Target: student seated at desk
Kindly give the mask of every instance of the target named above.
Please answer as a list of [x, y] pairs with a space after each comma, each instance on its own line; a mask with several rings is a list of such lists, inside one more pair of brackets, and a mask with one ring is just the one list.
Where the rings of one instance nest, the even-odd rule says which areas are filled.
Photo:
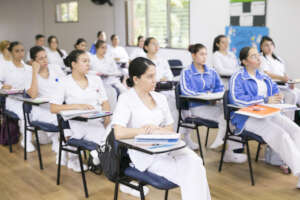
[[93, 54], [92, 54], [88, 51], [87, 50], [87, 41], [83, 38], [78, 38], [75, 44], [74, 45], [74, 49], [77, 50], [81, 50], [85, 51], [88, 55], [90, 60], [91, 63], [93, 58]]
[[[211, 93], [224, 92], [224, 87], [219, 76], [215, 70], [211, 68], [206, 65], [207, 51], [206, 47], [204, 45], [197, 43], [199, 44], [190, 45], [189, 50], [192, 56], [193, 63], [187, 68], [182, 71], [180, 80], [181, 94], [189, 96], [196, 96], [201, 94], [210, 92]], [[189, 104], [191, 115], [194, 116], [218, 122], [218, 132], [215, 141], [211, 144], [210, 148], [216, 148], [224, 143], [223, 139], [225, 135], [226, 127], [226, 122], [224, 118], [223, 107], [219, 102], [215, 105], [209, 105], [208, 103], [196, 102], [194, 101]], [[228, 150], [226, 151], [224, 161], [229, 162], [241, 163], [246, 161], [247, 159], [246, 155], [238, 153], [234, 153], [234, 149], [241, 148], [236, 146], [236, 142], [229, 142], [228, 146]]]
[[[167, 101], [163, 95], [153, 91], [156, 83], [156, 68], [153, 62], [145, 58], [140, 57], [133, 60], [129, 66], [129, 79], [127, 80], [128, 86], [133, 88], [120, 96], [113, 117], [112, 124], [114, 128], [116, 139], [134, 138], [137, 134], [150, 134], [163, 133], [167, 134], [173, 131], [173, 121]], [[136, 169], [143, 171], [148, 171], [163, 177], [180, 186], [182, 199], [185, 200], [207, 200], [211, 199], [206, 176], [206, 172], [201, 159], [198, 155], [188, 148], [153, 156], [133, 150], [128, 151], [131, 160]]]
[[[228, 50], [229, 44], [228, 38], [224, 35], [219, 35], [214, 39], [213, 46], [213, 66], [217, 72], [220, 76], [227, 76], [229, 77], [239, 70], [239, 67], [236, 56], [232, 52]], [[228, 89], [228, 78], [222, 78], [222, 81], [226, 89], [227, 87]]]
[[[90, 53], [94, 55], [96, 54], [96, 50], [95, 45], [98, 40], [101, 40], [106, 42], [107, 40], [106, 33], [103, 31], [98, 31], [97, 35], [97, 39], [92, 45], [89, 51]], [[109, 45], [107, 45], [108, 50], [108, 54], [109, 53], [111, 46]]]
[[[48, 64], [48, 61], [46, 52], [43, 48], [39, 46], [35, 46], [30, 49], [30, 53], [32, 64], [32, 79], [28, 83], [27, 89], [27, 94], [32, 98], [42, 97], [43, 98], [50, 98], [52, 94], [56, 92], [56, 88], [60, 81], [65, 75], [64, 73], [58, 65]], [[39, 106], [32, 106], [31, 116], [31, 120], [34, 121], [36, 120], [53, 124], [57, 124], [57, 118], [55, 114], [50, 113], [50, 104], [44, 104]], [[58, 133], [47, 133], [48, 137], [52, 140], [52, 151], [58, 152], [59, 143], [58, 142]], [[31, 134], [31, 132], [28, 132], [27, 135]], [[41, 133], [44, 135], [46, 133]]]
[[[244, 130], [250, 131], [262, 137], [267, 144], [277, 153], [279, 154], [281, 158], [291, 169], [294, 175], [299, 177], [297, 188], [300, 188], [300, 128], [291, 120], [285, 116], [279, 113], [273, 116], [261, 119], [246, 116], [232, 113], [231, 122], [236, 128], [236, 133], [239, 134]], [[244, 68], [232, 76], [229, 85], [229, 103], [241, 106], [247, 106], [262, 103], [269, 103], [273, 104], [280, 103], [282, 99], [282, 95], [280, 95], [277, 85], [272, 81], [270, 77], [262, 73], [258, 70], [261, 63], [259, 54], [256, 48], [250, 47], [244, 47], [240, 52], [240, 60]]]
[[[2, 66], [0, 77], [0, 85], [1, 89], [21, 89], [21, 90], [25, 89], [26, 83], [31, 80], [31, 73], [32, 75], [31, 67], [23, 62], [25, 54], [24, 46], [20, 42], [16, 41], [11, 43], [8, 49], [10, 52], [12, 57], [12, 61], [8, 62]], [[19, 117], [19, 121], [20, 133], [24, 139], [24, 118], [23, 113], [22, 102], [8, 97], [6, 100], [6, 109], [15, 113]], [[36, 150], [31, 141], [31, 134], [28, 134], [27, 141], [27, 151], [30, 152]], [[24, 148], [24, 141], [22, 138], [21, 145]]]
[[[300, 90], [294, 87], [294, 84], [286, 84], [289, 79], [289, 78], [286, 73], [285, 64], [283, 60], [274, 54], [275, 44], [271, 37], [265, 36], [261, 40], [260, 44], [261, 54], [261, 69], [269, 76], [273, 79], [279, 81], [283, 83], [285, 83], [285, 85], [279, 85], [280, 92], [284, 95], [284, 102], [290, 104], [300, 104]], [[294, 120], [294, 111], [290, 111], [292, 112], [288, 112], [284, 113], [291, 119]]]
[[57, 37], [52, 35], [48, 37], [48, 48], [46, 48], [47, 55], [49, 64], [54, 64], [58, 65], [63, 69], [61, 70], [65, 70], [66, 65], [65, 67], [63, 60], [67, 55], [66, 51], [62, 49], [59, 48], [59, 43]]
[[137, 41], [137, 47], [133, 49], [130, 55], [130, 60], [132, 60], [138, 57], [146, 57], [146, 54], [143, 49], [145, 39], [144, 36], [138, 36]]
[[[99, 77], [92, 75], [87, 75], [89, 68], [89, 58], [85, 51], [79, 50], [73, 50], [65, 60], [65, 65], [72, 68], [72, 73], [60, 81], [50, 100], [50, 109], [52, 113], [58, 113], [65, 110], [83, 110], [96, 109], [100, 111], [110, 111], [110, 108], [102, 81]], [[71, 138], [88, 140], [100, 144], [106, 139], [106, 127], [110, 120], [109, 116], [103, 119], [90, 120], [87, 122], [69, 120], [71, 131], [71, 135], [67, 135], [71, 137]], [[69, 154], [69, 160], [62, 160], [62, 164], [67, 166], [77, 172], [80, 172], [80, 167], [78, 157], [73, 154]], [[90, 154], [95, 158], [96, 155]]]
[[126, 63], [126, 65], [129, 61], [129, 57], [124, 47], [120, 46], [119, 45], [119, 41], [120, 43], [119, 37], [117, 35], [113, 34], [112, 36], [111, 34], [111, 45], [112, 43], [110, 50], [111, 55], [115, 62], [120, 63]]
[[122, 93], [128, 89], [121, 82], [120, 77], [122, 73], [120, 69], [115, 62], [111, 56], [106, 54], [107, 50], [107, 46], [105, 42], [101, 40], [98, 40], [95, 45], [96, 49], [96, 55], [93, 56], [91, 64], [91, 70], [90, 74], [93, 71], [98, 73], [103, 76], [102, 77], [103, 82], [108, 85], [111, 85], [117, 88], [121, 94]]
[[[41, 34], [37, 34], [35, 37], [35, 46], [39, 46], [45, 49], [46, 49], [45, 44], [45, 36]], [[25, 60], [28, 65], [31, 65], [32, 63], [30, 51], [29, 50], [26, 56], [26, 60]]]

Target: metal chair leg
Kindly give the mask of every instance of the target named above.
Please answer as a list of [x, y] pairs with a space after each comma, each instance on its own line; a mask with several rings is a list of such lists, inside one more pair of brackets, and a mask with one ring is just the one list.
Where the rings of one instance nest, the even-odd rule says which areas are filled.
[[228, 138], [228, 136], [226, 132], [224, 142], [222, 150], [220, 163], [219, 166], [219, 172], [221, 172], [223, 164], [224, 155], [225, 155], [226, 146]]
[[59, 148], [58, 161], [57, 176], [57, 185], [61, 184], [60, 183], [60, 176], [61, 162], [62, 147], [62, 140], [60, 137], [59, 141], [60, 139]]
[[24, 160], [27, 160], [27, 128], [25, 123], [24, 130], [24, 139], [23, 137], [24, 143]]
[[37, 151], [39, 159], [40, 167], [41, 170], [43, 170], [42, 155], [41, 157], [40, 145], [39, 141], [38, 132], [36, 128], [34, 132], [35, 134], [37, 146]]
[[168, 190], [166, 190], [165, 193], [165, 200], [168, 200]]
[[84, 159], [87, 160], [87, 157], [86, 150], [83, 150]]
[[258, 146], [256, 156], [255, 161], [258, 162], [259, 155], [261, 148], [261, 143], [259, 143]]
[[143, 187], [140, 183], [139, 186], [139, 188], [141, 200], [145, 200], [144, 192]]
[[118, 198], [119, 182], [117, 181], [116, 180], [115, 187], [114, 196], [114, 200], [117, 200]]
[[199, 132], [198, 127], [196, 127], [196, 130], [198, 142], [200, 155], [203, 161], [203, 165], [205, 165], [204, 158], [202, 150], [201, 142]]
[[83, 163], [80, 150], [79, 148], [77, 151], [77, 153], [79, 157], [80, 166], [81, 170], [83, 184], [85, 195], [85, 197], [88, 198], [88, 191], [86, 181], [85, 174], [83, 166]]
[[205, 143], [205, 147], [207, 147], [208, 140], [209, 132], [209, 128], [207, 128], [206, 138]]
[[255, 184], [254, 180], [252, 167], [251, 158], [249, 147], [248, 141], [246, 141], [246, 145], [247, 151], [248, 162], [250, 173], [251, 183], [253, 187]]
[[12, 152], [12, 144], [10, 132], [8, 120], [8, 117], [6, 117], [5, 123], [6, 121], [5, 126], [7, 129], [8, 136], [9, 150], [11, 154]]

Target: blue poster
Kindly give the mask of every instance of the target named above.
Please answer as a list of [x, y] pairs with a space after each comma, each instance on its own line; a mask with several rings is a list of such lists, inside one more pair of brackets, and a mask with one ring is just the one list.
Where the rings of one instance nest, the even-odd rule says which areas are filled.
[[250, 46], [257, 47], [258, 51], [260, 50], [259, 45], [262, 38], [264, 36], [269, 34], [269, 29], [266, 27], [251, 27], [231, 26], [227, 26], [226, 29], [226, 34], [230, 40], [230, 52], [231, 50], [235, 54], [238, 59], [239, 57], [239, 53], [242, 48], [246, 46]]

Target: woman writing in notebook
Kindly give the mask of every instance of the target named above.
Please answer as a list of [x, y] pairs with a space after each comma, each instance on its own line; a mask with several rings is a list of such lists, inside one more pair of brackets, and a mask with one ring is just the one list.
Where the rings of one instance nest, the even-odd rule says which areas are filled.
[[[142, 134], [167, 134], [173, 131], [173, 121], [166, 98], [162, 95], [153, 91], [156, 83], [156, 67], [153, 62], [145, 58], [140, 57], [135, 59], [130, 63], [129, 70], [129, 79], [127, 80], [128, 86], [132, 88], [120, 96], [113, 117], [112, 124], [115, 130], [115, 135], [117, 139], [133, 138], [137, 135]], [[211, 199], [206, 176], [206, 172], [201, 159], [193, 151], [188, 148], [183, 149], [164, 154], [154, 156], [132, 150], [128, 151], [131, 161], [138, 170], [143, 171], [148, 171], [164, 177], [167, 179], [180, 186], [182, 199], [185, 200], [194, 200], [198, 199], [207, 200]]]
[[[232, 113], [231, 122], [236, 128], [236, 133], [241, 135], [243, 130], [250, 131], [262, 137], [267, 144], [277, 153], [279, 154], [281, 158], [291, 169], [294, 175], [299, 177], [297, 188], [300, 188], [300, 128], [291, 120], [285, 116], [279, 113], [273, 116], [261, 119], [246, 116]], [[269, 76], [260, 72], [259, 69], [261, 63], [260, 56], [256, 48], [246, 47], [240, 51], [240, 60], [244, 68], [232, 76], [230, 81], [229, 98], [229, 103], [241, 106], [247, 106], [262, 103], [276, 104], [281, 102], [283, 97], [279, 93], [277, 85], [273, 82]]]

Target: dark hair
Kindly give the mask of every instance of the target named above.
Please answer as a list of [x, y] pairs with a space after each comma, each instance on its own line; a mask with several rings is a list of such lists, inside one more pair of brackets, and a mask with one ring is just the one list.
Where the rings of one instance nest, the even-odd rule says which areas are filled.
[[13, 41], [15, 42], [11, 42], [8, 48], [8, 49], [11, 53], [13, 49], [15, 46], [22, 44], [18, 41]]
[[74, 50], [64, 59], [64, 63], [68, 68], [69, 66], [72, 70], [72, 62], [76, 62], [77, 61], [79, 56], [85, 53], [85, 51], [81, 50]]
[[46, 51], [41, 47], [39, 46], [35, 46], [31, 48], [30, 51], [30, 58], [33, 60], [35, 60], [38, 53], [42, 51]]
[[145, 37], [141, 35], [139, 36], [138, 36], [137, 41], [137, 43], [138, 41], [137, 46], [139, 45], [139, 41], [143, 38]]
[[97, 38], [101, 35], [104, 31], [98, 31], [97, 36]]
[[[50, 46], [51, 40], [55, 38], [57, 41], [57, 43], [59, 43], [57, 37], [53, 35], [52, 35], [48, 37], [48, 44], [50, 48]], [[57, 51], [60, 55], [62, 58], [64, 56], [62, 52], [59, 48], [56, 49]]]
[[80, 38], [78, 39], [77, 40], [75, 44], [74, 45], [75, 50], [76, 48], [76, 46], [83, 42], [87, 42], [86, 41], [84, 38]]
[[[262, 50], [262, 44], [267, 41], [270, 41], [275, 47], [275, 44], [273, 40], [273, 39], [268, 36], [263, 36], [260, 42], [260, 53], [261, 51], [263, 55], [265, 58], [265, 54]], [[272, 56], [274, 59], [279, 61], [280, 63], [281, 61], [272, 51]]]
[[35, 37], [35, 40], [39, 40], [41, 38], [45, 38], [45, 36], [41, 34], [37, 34]]
[[225, 37], [226, 39], [226, 35], [219, 35], [214, 39], [213, 46], [213, 53], [219, 50], [219, 47], [216, 45], [220, 43], [221, 39]]
[[96, 50], [102, 46], [102, 45], [106, 43], [105, 41], [101, 40], [97, 40], [96, 44], [95, 45]]
[[203, 44], [197, 43], [196, 44], [190, 45], [189, 44], [188, 51], [192, 54], [196, 54], [200, 49], [205, 48], [206, 48]]
[[112, 42], [112, 40], [117, 36], [116, 34], [112, 34], [110, 38]]
[[149, 37], [144, 41], [144, 45], [143, 49], [145, 53], [148, 53], [148, 51], [144, 48], [149, 45], [152, 39], [156, 39], [153, 37]]
[[245, 66], [242, 61], [246, 59], [247, 59], [248, 55], [249, 57], [249, 52], [253, 47], [248, 46], [243, 48], [242, 48], [239, 54], [239, 56], [240, 62], [243, 67], [245, 67]]
[[150, 60], [146, 58], [142, 57], [138, 57], [136, 58], [130, 62], [129, 67], [129, 77], [126, 81], [127, 86], [129, 87], [133, 87], [134, 85], [133, 77], [135, 76], [139, 78], [145, 73], [150, 65], [156, 66], [155, 65], [151, 60]]

